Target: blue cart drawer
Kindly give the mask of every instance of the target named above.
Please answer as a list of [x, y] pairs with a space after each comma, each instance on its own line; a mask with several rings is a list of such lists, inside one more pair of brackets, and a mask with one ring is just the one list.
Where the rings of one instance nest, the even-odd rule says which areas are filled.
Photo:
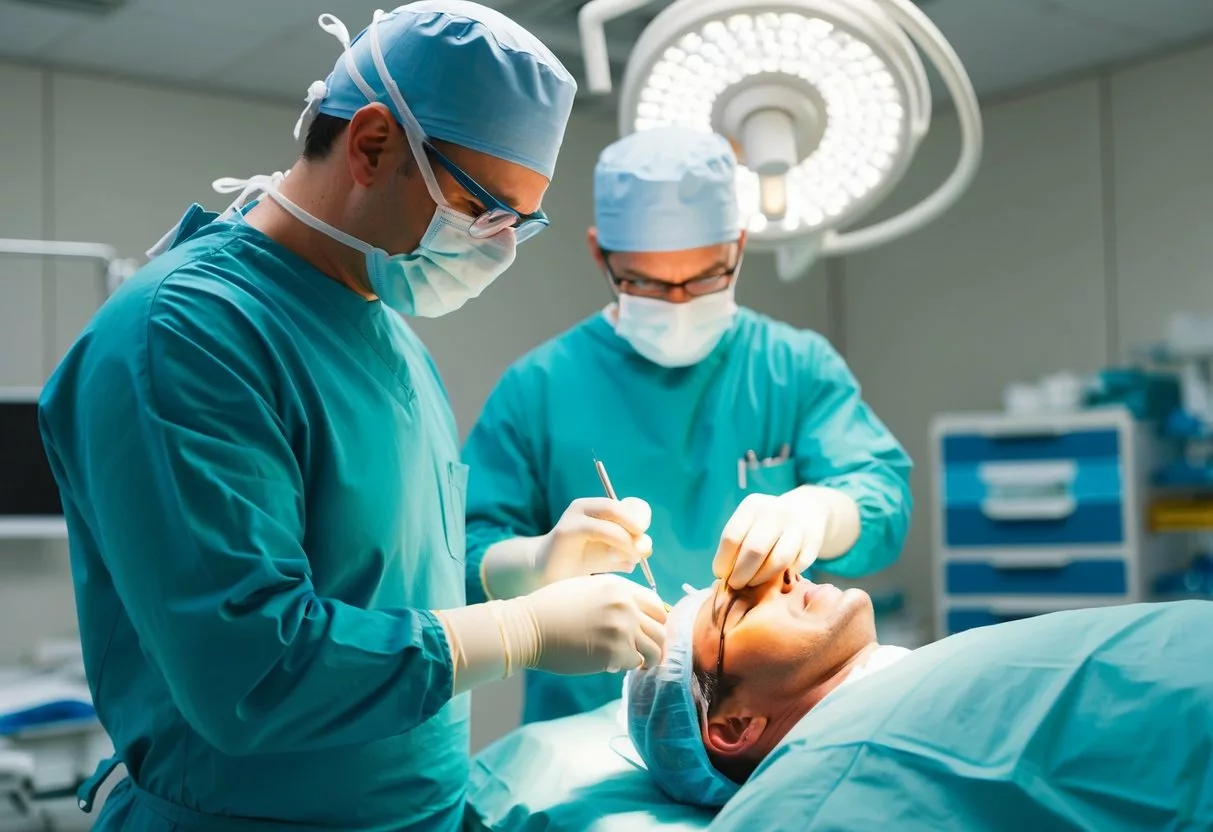
[[1045, 612], [1034, 612], [1000, 613], [993, 610], [980, 608], [956, 608], [949, 611], [947, 615], [947, 634], [951, 635], [968, 630], [1025, 618], [1034, 617]]
[[1027, 568], [1008, 568], [989, 563], [952, 562], [947, 565], [946, 574], [947, 593], [955, 595], [981, 594], [988, 595], [1121, 595], [1127, 592], [1127, 579], [1125, 562], [1118, 560], [1085, 560], [1066, 563], [1062, 565]]
[[991, 461], [1100, 458], [1117, 457], [1121, 455], [1118, 431], [1111, 428], [1055, 434], [1031, 435], [974, 435], [960, 434], [943, 437], [943, 461], [945, 465]]
[[1122, 503], [1079, 504], [1068, 515], [1054, 519], [1004, 520], [989, 517], [982, 507], [959, 507], [946, 509], [945, 517], [945, 539], [948, 547], [991, 547], [1093, 545], [1118, 544], [1124, 539]]
[[[1042, 480], [1042, 486], [1052, 486], [1054, 491], [1067, 494], [1080, 503], [1108, 503], [1120, 500], [1123, 492], [1120, 460], [1113, 458], [1083, 460], [1074, 466], [1072, 479], [1057, 478], [1052, 481]], [[947, 507], [975, 507], [991, 496], [999, 497], [999, 484], [992, 472], [992, 466], [966, 463], [947, 466], [944, 470], [943, 501]], [[1020, 496], [1032, 496], [1021, 487], [1019, 492]]]

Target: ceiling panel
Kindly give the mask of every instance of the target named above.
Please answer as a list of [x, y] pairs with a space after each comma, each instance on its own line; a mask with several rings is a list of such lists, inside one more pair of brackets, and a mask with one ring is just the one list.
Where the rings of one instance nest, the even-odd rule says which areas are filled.
[[234, 91], [277, 98], [292, 102], [297, 101], [301, 109], [308, 86], [314, 81], [326, 77], [341, 53], [341, 46], [335, 38], [321, 30], [314, 22], [298, 24], [293, 30], [282, 32], [204, 78], [208, 85], [230, 89]]
[[[368, 23], [375, 6], [393, 6], [381, 0], [131, 0], [119, 11], [105, 17], [40, 8], [11, 0], [0, 0], [0, 56], [156, 78], [203, 82], [212, 87], [300, 102], [310, 81], [326, 76], [338, 55], [338, 42], [318, 29], [315, 18], [322, 12], [334, 12], [355, 35]], [[997, 94], [1097, 66], [1132, 59], [1165, 48], [1168, 44], [1213, 36], [1213, 0], [919, 0], [965, 62], [980, 95]], [[582, 0], [488, 0], [488, 4], [518, 19], [545, 40], [576, 76], [583, 75], [575, 16]], [[620, 79], [623, 61], [642, 29], [668, 2], [660, 0], [608, 26]]]
[[60, 9], [44, 8], [14, 3], [8, 3], [0, 0], [0, 56], [28, 60], [41, 59], [48, 44], [75, 30], [86, 27], [92, 22], [92, 18]]
[[265, 37], [258, 29], [219, 19], [207, 22], [182, 20], [163, 16], [153, 11], [115, 14], [54, 41], [45, 51], [46, 60], [68, 66], [95, 68], [160, 79], [193, 80], [205, 75], [208, 71], [231, 62], [235, 56], [246, 53]]

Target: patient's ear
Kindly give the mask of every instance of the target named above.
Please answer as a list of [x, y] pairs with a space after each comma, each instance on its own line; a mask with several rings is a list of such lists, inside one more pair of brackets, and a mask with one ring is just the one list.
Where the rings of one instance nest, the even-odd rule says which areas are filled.
[[763, 733], [768, 721], [766, 716], [754, 713], [745, 708], [731, 713], [721, 713], [709, 719], [706, 732], [707, 744], [710, 750], [721, 755], [732, 756], [745, 754], [755, 745]]

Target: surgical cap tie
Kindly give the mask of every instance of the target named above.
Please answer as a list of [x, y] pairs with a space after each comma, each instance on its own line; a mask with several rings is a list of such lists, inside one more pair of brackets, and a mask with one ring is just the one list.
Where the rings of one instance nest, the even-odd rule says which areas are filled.
[[[343, 59], [352, 80], [369, 102], [375, 100], [376, 96], [359, 71], [353, 58], [351, 47], [351, 39], [347, 28], [341, 20], [331, 13], [323, 13], [318, 18], [318, 24], [322, 30], [336, 37], [343, 47]], [[313, 114], [328, 95], [329, 90], [327, 80], [314, 81], [309, 87], [304, 108], [294, 128], [294, 138], [299, 139], [304, 121]]]
[[328, 96], [328, 90], [326, 82], [318, 79], [309, 86], [305, 100], [305, 107], [298, 119], [293, 131], [294, 138], [299, 140], [304, 122], [318, 110], [320, 103]]

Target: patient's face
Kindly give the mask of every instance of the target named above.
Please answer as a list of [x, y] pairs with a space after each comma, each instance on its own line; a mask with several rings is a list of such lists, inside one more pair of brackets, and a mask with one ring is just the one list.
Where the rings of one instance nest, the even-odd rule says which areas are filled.
[[817, 584], [790, 572], [765, 585], [734, 594], [717, 584], [714, 596], [700, 608], [695, 624], [693, 646], [696, 668], [715, 672], [720, 650], [722, 628], [724, 637], [724, 673], [740, 678], [739, 688], [752, 681], [771, 694], [782, 692], [797, 694], [814, 685], [865, 646], [875, 641], [874, 613], [869, 596], [860, 589], [843, 591], [830, 584]]
[[717, 585], [715, 594], [700, 608], [694, 625], [693, 644], [695, 670], [716, 672], [723, 629], [723, 675], [736, 681], [726, 699], [713, 711], [706, 740], [711, 752], [764, 755], [809, 709], [840, 681], [856, 658], [876, 642], [874, 615], [870, 598], [863, 590], [840, 590], [831, 584], [816, 584], [794, 573], [786, 573], [765, 585], [733, 594]]

